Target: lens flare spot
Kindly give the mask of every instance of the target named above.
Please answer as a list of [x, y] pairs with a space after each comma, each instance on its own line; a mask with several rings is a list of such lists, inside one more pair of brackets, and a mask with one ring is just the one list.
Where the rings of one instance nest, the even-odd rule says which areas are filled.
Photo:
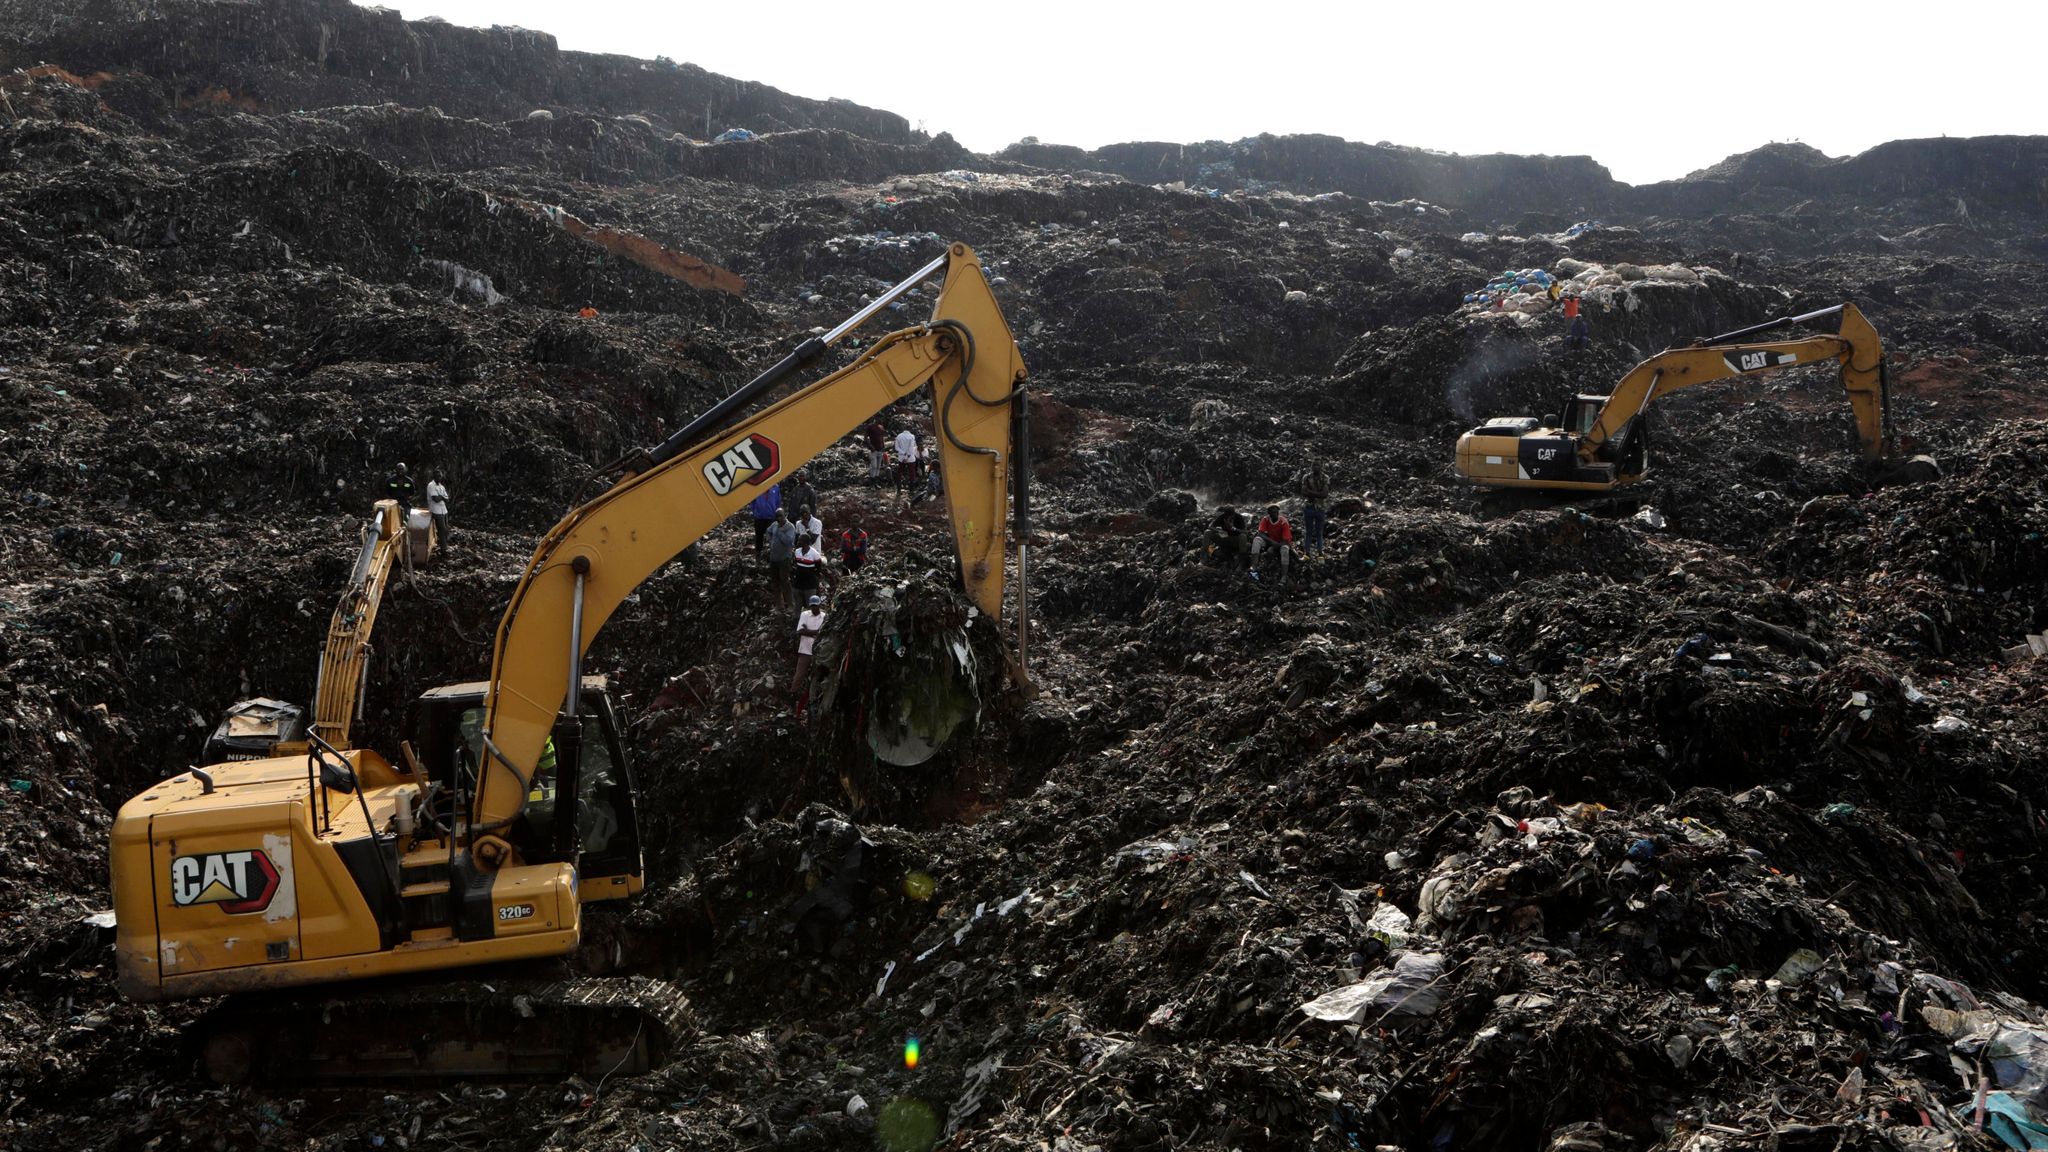
[[903, 1057], [905, 1068], [915, 1070], [921, 1060], [921, 1043], [918, 1037], [914, 1036], [909, 1037], [904, 1046]]
[[919, 902], [928, 901], [935, 892], [936, 882], [932, 876], [922, 872], [911, 872], [904, 877], [903, 884], [904, 894], [911, 900]]
[[885, 1103], [876, 1117], [875, 1136], [877, 1144], [887, 1152], [928, 1152], [937, 1142], [940, 1132], [939, 1118], [931, 1106], [913, 1098], [897, 1098]]

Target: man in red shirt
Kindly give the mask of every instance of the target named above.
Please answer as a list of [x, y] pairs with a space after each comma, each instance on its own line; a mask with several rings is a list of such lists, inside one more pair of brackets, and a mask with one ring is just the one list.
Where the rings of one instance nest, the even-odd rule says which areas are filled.
[[1252, 542], [1253, 576], [1257, 578], [1260, 558], [1266, 551], [1278, 549], [1281, 579], [1284, 584], [1290, 577], [1293, 534], [1293, 528], [1276, 504], [1266, 508], [1265, 516], [1258, 522]]
[[839, 544], [842, 563], [849, 574], [859, 571], [866, 564], [869, 541], [869, 535], [863, 527], [863, 518], [856, 512], [852, 519], [852, 526], [839, 533]]
[[888, 440], [886, 430], [878, 417], [867, 425], [863, 431], [864, 442], [869, 455], [869, 484], [879, 484], [885, 475], [886, 451]]

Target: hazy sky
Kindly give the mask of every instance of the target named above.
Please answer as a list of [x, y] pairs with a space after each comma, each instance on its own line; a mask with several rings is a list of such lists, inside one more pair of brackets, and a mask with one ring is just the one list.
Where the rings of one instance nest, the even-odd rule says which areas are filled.
[[564, 49], [668, 57], [807, 97], [839, 97], [894, 111], [979, 151], [994, 151], [1025, 136], [1089, 147], [1126, 140], [1230, 140], [1261, 133], [1315, 132], [1459, 152], [1589, 155], [1630, 184], [1673, 178], [1774, 140], [1798, 140], [1839, 157], [1888, 140], [1926, 136], [2048, 133], [2039, 79], [2048, 23], [2045, 0], [1919, 4], [1730, 0], [1715, 3], [1429, 0], [1394, 3], [1127, 3], [1120, 0], [853, 4], [785, 0], [748, 4], [630, 0], [396, 0], [411, 20], [435, 14], [462, 25], [512, 24], [554, 33]]

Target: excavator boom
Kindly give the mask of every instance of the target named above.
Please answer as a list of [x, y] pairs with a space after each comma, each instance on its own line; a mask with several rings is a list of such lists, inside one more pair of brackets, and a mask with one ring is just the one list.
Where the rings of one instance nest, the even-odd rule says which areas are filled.
[[[471, 812], [476, 832], [499, 831], [517, 817], [583, 654], [625, 596], [690, 544], [885, 407], [930, 383], [946, 490], [963, 579], [979, 609], [1000, 620], [1003, 592], [1012, 408], [1023, 374], [1021, 357], [973, 252], [956, 243], [945, 265], [945, 283], [929, 323], [882, 336], [853, 363], [761, 410], [683, 445], [673, 439], [651, 454], [646, 467], [565, 516], [539, 543], [497, 632], [486, 724], [486, 758]], [[774, 382], [791, 374], [787, 360], [764, 376]], [[478, 849], [487, 868], [496, 843], [484, 843]], [[766, 390], [756, 383], [740, 394]]]

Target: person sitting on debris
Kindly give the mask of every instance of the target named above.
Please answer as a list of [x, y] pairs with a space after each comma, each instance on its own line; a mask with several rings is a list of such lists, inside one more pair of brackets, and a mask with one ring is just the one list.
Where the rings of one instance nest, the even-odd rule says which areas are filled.
[[824, 597], [811, 594], [797, 620], [798, 654], [791, 689], [797, 715], [804, 715], [808, 695], [807, 689], [816, 640], [822, 631], [825, 618]]
[[761, 555], [769, 526], [774, 523], [782, 506], [780, 485], [776, 484], [752, 500], [748, 507], [754, 523], [754, 551], [757, 556]]
[[437, 470], [430, 473], [430, 477], [426, 490], [427, 505], [440, 541], [445, 544], [449, 537], [449, 493]]
[[1325, 542], [1326, 507], [1330, 490], [1329, 480], [1321, 462], [1315, 462], [1301, 481], [1300, 490], [1304, 503], [1305, 551], [1311, 554], [1321, 553]]
[[824, 565], [824, 556], [818, 545], [818, 538], [814, 535], [799, 531], [792, 560], [791, 585], [799, 597], [807, 599], [818, 591], [820, 572]]
[[[1251, 548], [1255, 566], [1266, 552], [1278, 549], [1281, 579], [1284, 583], [1290, 575], [1293, 534], [1292, 526], [1277, 505], [1270, 505], [1257, 525]], [[1253, 575], [1256, 580], [1258, 574], [1255, 568]]]
[[797, 507], [797, 515], [794, 521], [799, 534], [809, 534], [821, 544], [825, 540], [824, 527], [820, 518], [816, 516], [813, 506], [807, 503], [799, 503]]
[[1568, 331], [1565, 339], [1565, 347], [1569, 349], [1582, 350], [1588, 348], [1590, 331], [1587, 319], [1580, 313], [1581, 303], [1579, 296], [1575, 294], [1565, 298], [1564, 307], [1564, 314], [1569, 323]]
[[856, 512], [852, 519], [852, 525], [839, 534], [839, 545], [842, 565], [849, 574], [859, 571], [866, 563], [870, 536], [863, 527], [863, 518]]
[[770, 582], [778, 607], [786, 607], [789, 602], [792, 567], [798, 533], [797, 527], [789, 520], [786, 509], [778, 509], [766, 532], [766, 556]]
[[411, 509], [415, 491], [414, 481], [405, 462], [398, 462], [395, 470], [386, 481], [387, 496], [397, 501], [402, 512]]
[[790, 506], [799, 510], [798, 522], [801, 524], [804, 509], [816, 510], [819, 506], [817, 493], [810, 483], [804, 469], [797, 469], [791, 476], [789, 489], [785, 494], [785, 502]]
[[869, 483], [878, 485], [885, 475], [888, 437], [884, 426], [878, 417], [869, 423], [863, 431], [864, 438], [869, 457]]
[[1213, 563], [1229, 566], [1241, 566], [1249, 548], [1245, 533], [1245, 516], [1233, 507], [1224, 505], [1213, 517], [1205, 537], [1208, 555]]

